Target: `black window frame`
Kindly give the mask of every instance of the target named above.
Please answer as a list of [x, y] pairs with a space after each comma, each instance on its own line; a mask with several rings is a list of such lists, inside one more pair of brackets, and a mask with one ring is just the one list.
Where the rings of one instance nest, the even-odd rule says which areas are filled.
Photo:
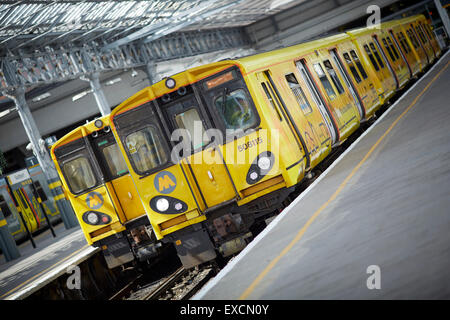
[[386, 51], [388, 52], [389, 56], [394, 63], [396, 60], [396, 59], [392, 51], [391, 50], [390, 46], [389, 46], [387, 41], [386, 38], [382, 38], [382, 41]]
[[379, 65], [382, 69], [385, 68], [385, 65], [375, 44], [373, 43], [375, 42], [371, 42], [370, 41], [369, 46], [375, 57]]
[[[218, 129], [222, 132], [224, 139], [223, 144], [228, 143], [236, 138], [239, 138], [243, 136], [248, 135], [247, 131], [259, 130], [261, 123], [261, 118], [257, 108], [256, 107], [254, 99], [250, 92], [238, 67], [236, 66], [232, 66], [205, 78], [198, 82], [199, 89], [201, 93], [203, 104], [211, 116], [212, 125], [215, 125], [214, 129]], [[231, 86], [230, 92], [234, 91], [238, 89], [243, 89], [248, 99], [250, 107], [253, 111], [257, 119], [254, 125], [248, 128], [240, 130], [238, 128], [233, 135], [227, 135], [227, 130], [226, 125], [223, 121], [219, 112], [213, 103], [223, 92], [223, 91], [227, 86]], [[221, 76], [231, 71], [235, 73], [236, 79], [230, 80], [208, 89], [205, 88], [204, 84], [208, 81]]]
[[[334, 88], [333, 87], [332, 83], [325, 72], [324, 68], [320, 62], [316, 63], [313, 63], [312, 66], [317, 77], [318, 77], [322, 87], [329, 99], [332, 101], [338, 98], [339, 94], [336, 93]], [[334, 94], [334, 97], [331, 97], [328, 90], [327, 91], [327, 87], [325, 86], [323, 78], [327, 81], [330, 86], [329, 88], [331, 89]], [[317, 72], [315, 65], [319, 65], [322, 71], [323, 75], [324, 76], [320, 76]]]
[[[322, 62], [325, 68], [326, 73], [328, 74], [332, 82], [338, 93], [338, 95], [341, 95], [345, 93], [345, 89], [341, 82], [341, 81], [330, 60], [328, 59], [327, 59]], [[332, 67], [327, 67], [326, 61], [331, 66]], [[333, 74], [331, 73], [330, 72], [331, 69], [333, 72]]]
[[[123, 146], [126, 146], [126, 139], [129, 135], [138, 131], [151, 124], [157, 128], [162, 144], [163, 149], [168, 155], [166, 163], [147, 171], [143, 172], [136, 170], [135, 163], [131, 159], [131, 155], [126, 147], [124, 147], [126, 156], [132, 167], [135, 173], [139, 175], [141, 179], [172, 166], [176, 164], [171, 161], [172, 144], [167, 131], [163, 129], [164, 127], [161, 121], [162, 115], [156, 110], [158, 107], [155, 100], [152, 100], [135, 107], [120, 114], [114, 116], [113, 121], [115, 125], [117, 133]], [[126, 128], [120, 128], [124, 125], [121, 118], [128, 116], [133, 117], [132, 113], [141, 111], [141, 109], [148, 107], [152, 112], [151, 117], [139, 118], [131, 123], [126, 123]]]
[[357, 68], [355, 67], [355, 63], [351, 58], [349, 53], [347, 52], [343, 52], [343, 56], [353, 77], [356, 83], [360, 84], [363, 80], [358, 72]]
[[363, 66], [359, 57], [354, 49], [352, 49], [348, 52], [350, 52], [350, 55], [354, 63], [356, 64], [357, 68], [363, 79], [364, 80], [368, 79], [368, 75]]
[[[302, 110], [303, 114], [306, 115], [311, 114], [313, 111], [310, 101], [307, 98], [305, 94], [303, 89], [298, 81], [297, 77], [296, 77], [294, 72], [290, 72], [285, 74], [285, 79], [291, 92], [294, 96], [299, 106], [299, 109]], [[307, 112], [305, 112], [304, 107], [303, 109], [299, 102], [296, 95], [295, 94], [292, 87], [289, 85], [290, 81], [288, 81], [288, 76], [290, 76], [291, 74], [294, 78], [301, 94], [303, 98], [306, 102], [309, 109], [309, 111]]]
[[394, 44], [390, 36], [389, 35], [386, 37], [389, 47], [390, 45], [390, 47], [396, 58], [396, 60], [400, 58], [400, 56], [397, 51], [397, 49], [396, 49]]
[[[134, 171], [142, 178], [150, 175], [158, 171], [164, 170], [166, 168], [173, 165], [171, 161], [171, 150], [167, 150], [166, 146], [166, 142], [162, 136], [162, 131], [153, 123], [146, 123], [145, 125], [137, 127], [133, 130], [127, 131], [126, 135], [123, 135], [122, 142], [125, 147], [125, 151], [129, 161]], [[138, 170], [136, 166], [135, 162], [131, 156], [127, 147], [126, 140], [129, 136], [133, 134], [148, 128], [148, 127], [152, 127], [156, 129], [157, 133], [161, 133], [162, 148], [163, 148], [167, 155], [167, 161], [151, 169], [143, 171]]]
[[[97, 167], [93, 163], [91, 157], [86, 149], [83, 150], [79, 149], [75, 153], [65, 157], [62, 157], [61, 160], [58, 160], [62, 173], [65, 179], [71, 193], [77, 196], [87, 193], [99, 187], [102, 183], [101, 176], [100, 177]], [[95, 180], [95, 182], [93, 186], [82, 190], [78, 192], [74, 191], [69, 179], [64, 169], [65, 164], [79, 158], [85, 158], [87, 161], [93, 173]]]

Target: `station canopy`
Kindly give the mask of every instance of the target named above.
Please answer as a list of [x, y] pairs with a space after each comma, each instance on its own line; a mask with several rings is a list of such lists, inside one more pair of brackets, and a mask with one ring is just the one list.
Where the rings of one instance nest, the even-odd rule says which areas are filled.
[[139, 1], [47, 0], [21, 1], [0, 1], [0, 91], [13, 90], [19, 87], [29, 87], [52, 84], [78, 78], [88, 73], [111, 71], [143, 66], [152, 63], [217, 51], [244, 47], [250, 43], [243, 27], [263, 18], [300, 3], [306, 0], [143, 0]]
[[137, 40], [144, 41], [150, 41], [179, 30], [193, 30], [213, 28], [223, 28], [248, 25], [255, 21], [277, 12], [289, 6], [304, 1], [274, 0], [195, 0], [105, 1], [79, 0], [37, 0], [33, 1], [0, 1], [0, 45], [1, 55], [18, 54], [27, 48], [40, 49], [46, 46], [77, 45], [94, 41], [102, 47], [111, 48]]

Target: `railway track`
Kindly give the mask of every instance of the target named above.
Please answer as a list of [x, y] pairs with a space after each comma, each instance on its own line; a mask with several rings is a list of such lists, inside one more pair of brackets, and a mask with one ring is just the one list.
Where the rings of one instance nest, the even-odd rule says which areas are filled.
[[193, 296], [208, 280], [216, 274], [216, 268], [206, 264], [205, 266], [197, 267], [187, 270], [181, 267], [169, 275], [160, 280], [148, 283], [143, 283], [144, 276], [142, 274], [137, 276], [124, 287], [111, 297], [109, 300], [186, 300]]

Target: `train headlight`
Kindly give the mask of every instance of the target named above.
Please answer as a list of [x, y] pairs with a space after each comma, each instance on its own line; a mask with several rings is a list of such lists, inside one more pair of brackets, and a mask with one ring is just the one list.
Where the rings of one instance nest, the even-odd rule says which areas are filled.
[[252, 163], [247, 173], [246, 182], [250, 185], [255, 184], [266, 176], [272, 169], [274, 165], [275, 161], [275, 157], [272, 152], [268, 151], [263, 151], [265, 152], [260, 153]]
[[169, 207], [169, 202], [168, 200], [164, 198], [161, 198], [156, 201], [156, 209], [157, 207], [158, 211], [163, 212], [167, 211], [167, 210]]
[[92, 211], [88, 211], [83, 214], [82, 218], [84, 222], [90, 225], [96, 225], [109, 224], [112, 220], [110, 216], [106, 214], [99, 212]]
[[89, 224], [95, 225], [99, 222], [99, 218], [97, 214], [93, 212], [89, 212], [86, 216], [86, 218]]
[[158, 195], [150, 200], [150, 205], [151, 209], [161, 214], [178, 214], [187, 211], [188, 207], [186, 203], [181, 200], [168, 196], [164, 196]]
[[269, 169], [271, 165], [271, 161], [269, 157], [264, 157], [266, 156], [259, 158], [258, 163], [257, 161], [258, 167], [262, 170], [267, 170]]
[[167, 78], [165, 82], [166, 87], [170, 89], [173, 89], [176, 85], [176, 81], [172, 78]]

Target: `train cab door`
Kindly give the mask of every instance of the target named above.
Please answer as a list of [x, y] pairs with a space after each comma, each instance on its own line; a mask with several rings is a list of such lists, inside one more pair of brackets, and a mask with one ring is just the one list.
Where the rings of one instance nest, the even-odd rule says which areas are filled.
[[92, 139], [92, 146], [100, 165], [102, 171], [106, 179], [105, 186], [111, 190], [112, 196], [111, 200], [118, 199], [118, 205], [122, 210], [126, 221], [132, 220], [145, 214], [145, 210], [142, 204], [138, 193], [130, 174], [129, 174], [125, 160], [116, 142], [112, 133], [108, 128], [96, 137]]
[[234, 201], [238, 195], [225, 162], [218, 142], [211, 138], [206, 131], [213, 128], [206, 110], [202, 110], [194, 93], [192, 87], [181, 89], [186, 91], [181, 91], [184, 96], [162, 104], [161, 108], [171, 129], [172, 135], [175, 139], [179, 139], [175, 147], [179, 151], [178, 155], [182, 157], [181, 164], [184, 170], [192, 179], [199, 192], [200, 196], [198, 200], [204, 203], [206, 209], [220, 205], [225, 202]]
[[336, 49], [331, 49], [330, 53], [334, 61], [337, 66], [341, 76], [343, 78], [346, 85], [354, 101], [358, 111], [360, 118], [360, 120], [364, 119], [365, 115], [365, 111], [363, 107], [362, 102], [357, 92], [355, 87], [352, 82], [343, 65], [340, 58], [339, 57]]
[[332, 145], [337, 142], [338, 137], [338, 133], [337, 129], [332, 120], [328, 110], [310, 74], [305, 65], [305, 61], [296, 61], [296, 66], [308, 88], [308, 89], [322, 116], [329, 132], [331, 136], [332, 141]]

